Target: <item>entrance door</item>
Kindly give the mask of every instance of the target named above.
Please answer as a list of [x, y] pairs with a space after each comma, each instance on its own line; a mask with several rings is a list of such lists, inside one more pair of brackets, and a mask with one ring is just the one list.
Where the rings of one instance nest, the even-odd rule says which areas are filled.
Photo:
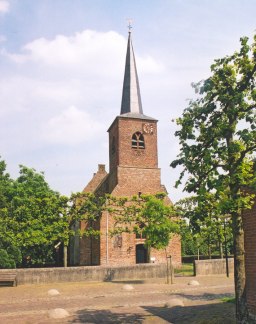
[[136, 263], [145, 263], [149, 262], [147, 260], [147, 250], [144, 246], [143, 244], [139, 244], [137, 245], [136, 246]]

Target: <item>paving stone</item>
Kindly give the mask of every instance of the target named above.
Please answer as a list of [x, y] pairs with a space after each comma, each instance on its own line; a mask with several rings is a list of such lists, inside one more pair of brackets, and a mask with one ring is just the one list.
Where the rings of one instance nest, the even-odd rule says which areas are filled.
[[199, 282], [195, 280], [192, 280], [188, 282], [188, 285], [195, 286], [199, 286]]
[[183, 307], [184, 305], [184, 303], [182, 299], [176, 298], [172, 298], [167, 302], [165, 303], [165, 307], [170, 307], [179, 306]]
[[52, 289], [48, 290], [48, 295], [51, 296], [56, 296], [60, 294], [58, 290], [56, 289]]
[[49, 317], [53, 319], [60, 319], [65, 318], [69, 316], [69, 314], [65, 309], [59, 308], [55, 308], [57, 309], [50, 310], [49, 313]]
[[123, 287], [123, 290], [130, 291], [134, 290], [134, 287], [133, 286], [129, 284], [125, 284]]

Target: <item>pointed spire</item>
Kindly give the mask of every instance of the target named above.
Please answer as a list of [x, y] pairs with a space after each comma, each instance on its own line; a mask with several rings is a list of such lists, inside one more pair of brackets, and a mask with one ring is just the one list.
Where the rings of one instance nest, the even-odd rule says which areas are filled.
[[143, 114], [141, 99], [139, 84], [134, 53], [132, 44], [131, 35], [131, 27], [129, 24], [129, 32], [127, 50], [126, 58], [125, 71], [123, 85], [122, 99], [121, 108], [121, 115], [128, 113], [139, 114]]

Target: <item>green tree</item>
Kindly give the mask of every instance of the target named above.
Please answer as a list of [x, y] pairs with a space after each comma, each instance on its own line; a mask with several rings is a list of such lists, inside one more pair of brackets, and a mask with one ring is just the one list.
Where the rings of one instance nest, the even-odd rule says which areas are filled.
[[182, 220], [180, 226], [181, 244], [181, 248], [182, 256], [193, 256], [197, 254], [198, 252], [198, 248], [196, 240], [190, 226], [189, 225], [185, 220]]
[[113, 232], [114, 234], [122, 232], [134, 233], [145, 238], [145, 244], [150, 252], [150, 248], [163, 249], [168, 246], [172, 234], [179, 232], [179, 227], [177, 215], [172, 205], [167, 205], [165, 201], [165, 194], [160, 193], [155, 195], [147, 195], [135, 196], [130, 199], [126, 198], [110, 198], [110, 212], [114, 215], [115, 221], [115, 228]]
[[13, 238], [13, 234], [6, 230], [8, 225], [5, 221], [10, 219], [7, 216], [11, 205], [12, 197], [11, 192], [12, 194], [13, 181], [10, 176], [6, 171], [6, 165], [5, 161], [1, 160], [0, 163], [0, 248], [1, 252], [0, 261], [0, 268], [11, 268], [15, 267], [21, 263], [21, 253], [19, 248], [15, 244]]
[[35, 265], [42, 265], [53, 261], [54, 243], [58, 240], [59, 232], [59, 220], [64, 207], [63, 200], [59, 194], [50, 189], [42, 173], [38, 173], [33, 169], [28, 168], [24, 166], [20, 166], [20, 174], [18, 178], [12, 182], [5, 199], [8, 203], [5, 208], [1, 208], [1, 233], [4, 237], [4, 247], [11, 246], [19, 249], [22, 255], [24, 265], [28, 265], [28, 263]]
[[196, 197], [192, 196], [187, 198], [182, 199], [175, 204], [175, 207], [181, 219], [181, 228], [180, 230], [181, 234], [181, 238], [182, 254], [186, 255], [207, 254], [207, 245], [205, 244], [205, 240], [201, 238], [200, 231], [200, 226], [198, 222], [198, 216], [200, 219], [202, 215], [197, 213], [197, 202]]
[[232, 238], [230, 227], [224, 229], [224, 221], [227, 218], [220, 214], [218, 207], [219, 202], [216, 199], [215, 195], [208, 192], [204, 196], [204, 201], [201, 196], [199, 203], [196, 196], [192, 196], [182, 199], [175, 204], [175, 206], [180, 215], [186, 222], [186, 227], [184, 224], [183, 229], [184, 233], [182, 236], [184, 243], [192, 236], [194, 241], [201, 253], [207, 254], [210, 259], [212, 254], [218, 254], [223, 258], [223, 245], [225, 240], [224, 231], [229, 243]]
[[[59, 234], [59, 240], [63, 243], [64, 247], [64, 266], [67, 266], [67, 254], [66, 252], [67, 248], [70, 244], [70, 240], [72, 237], [79, 236], [80, 238], [84, 236], [98, 238], [100, 234], [99, 226], [98, 226], [102, 213], [106, 208], [106, 204], [108, 197], [107, 195], [101, 196], [97, 196], [92, 193], [79, 192], [71, 194], [71, 195], [66, 202], [66, 206], [63, 210], [63, 214], [59, 223], [62, 230]], [[83, 221], [85, 226], [81, 227], [76, 225], [81, 223]]]
[[206, 80], [194, 85], [196, 91], [199, 95], [199, 98], [190, 102], [182, 117], [176, 120], [181, 129], [175, 133], [180, 142], [180, 153], [176, 160], [172, 162], [173, 168], [180, 164], [184, 168], [176, 185], [180, 184], [185, 172], [190, 173], [185, 185], [185, 190], [189, 192], [195, 192], [200, 200], [204, 201], [206, 193], [210, 192], [216, 196], [222, 214], [229, 214], [232, 220], [232, 228], [234, 240], [235, 280], [236, 304], [236, 312], [237, 320], [241, 323], [247, 321], [248, 312], [246, 300], [245, 287], [244, 233], [241, 212], [243, 208], [251, 208], [253, 196], [244, 191], [243, 187], [249, 185], [253, 178], [251, 158], [256, 149], [256, 119], [255, 115], [256, 95], [255, 79], [256, 69], [256, 35], [252, 44], [248, 45], [248, 37], [241, 38], [241, 49], [232, 55], [216, 60], [211, 67], [211, 76]]
[[10, 202], [10, 192], [12, 184], [12, 179], [11, 179], [9, 174], [6, 171], [6, 164], [4, 160], [0, 160], [0, 209], [2, 209], [7, 208]]
[[0, 249], [0, 268], [14, 268], [16, 267], [16, 263], [15, 262], [9, 254], [8, 254], [6, 250], [2, 249]]
[[[76, 235], [83, 236], [99, 236], [99, 230], [97, 230], [95, 225], [100, 218], [102, 212], [105, 206], [106, 197], [96, 197], [95, 195], [87, 193], [79, 193], [73, 194], [69, 197], [63, 196], [51, 189], [46, 181], [43, 173], [39, 173], [35, 170], [24, 166], [20, 166], [20, 175], [16, 180], [12, 180], [6, 170], [6, 165], [4, 161], [0, 161], [0, 246], [2, 258], [2, 262], [1, 267], [20, 265], [23, 258], [23, 266], [42, 266], [50, 263], [54, 263], [55, 251], [54, 245], [62, 243], [64, 250], [64, 266], [67, 266], [67, 247], [69, 244], [70, 238]], [[82, 221], [88, 222], [84, 230], [77, 229], [74, 225]]]

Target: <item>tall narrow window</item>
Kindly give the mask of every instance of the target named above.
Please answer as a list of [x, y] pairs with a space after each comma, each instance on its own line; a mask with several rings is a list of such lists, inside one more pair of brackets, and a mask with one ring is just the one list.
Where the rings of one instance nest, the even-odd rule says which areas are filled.
[[132, 139], [132, 148], [139, 149], [145, 149], [145, 144], [143, 134], [139, 132], [137, 132], [133, 134]]

